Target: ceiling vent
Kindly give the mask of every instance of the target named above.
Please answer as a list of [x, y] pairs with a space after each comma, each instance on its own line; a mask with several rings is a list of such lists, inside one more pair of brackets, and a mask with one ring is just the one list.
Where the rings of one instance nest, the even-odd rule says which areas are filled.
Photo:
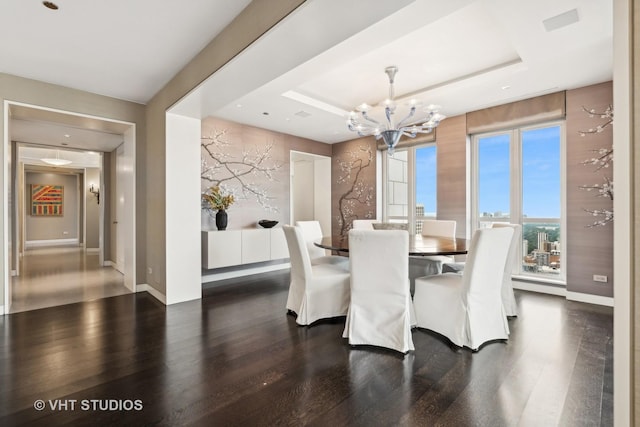
[[302, 118], [306, 118], [310, 116], [311, 116], [311, 114], [303, 110], [302, 110], [298, 112], [294, 115]]
[[567, 26], [578, 22], [579, 20], [577, 9], [573, 9], [568, 11], [550, 18], [543, 20], [543, 24], [547, 32], [550, 32]]

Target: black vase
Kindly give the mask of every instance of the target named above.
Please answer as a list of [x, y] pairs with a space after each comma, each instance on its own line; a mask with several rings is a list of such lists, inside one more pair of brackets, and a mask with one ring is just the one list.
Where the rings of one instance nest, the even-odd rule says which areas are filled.
[[222, 209], [221, 209], [217, 211], [216, 216], [216, 226], [218, 230], [225, 230], [227, 226], [227, 220], [228, 220], [226, 211]]

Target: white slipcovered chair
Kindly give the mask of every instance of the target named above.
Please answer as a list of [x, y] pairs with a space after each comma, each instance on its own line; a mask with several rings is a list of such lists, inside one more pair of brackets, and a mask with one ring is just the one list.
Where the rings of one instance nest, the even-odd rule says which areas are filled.
[[284, 225], [283, 227], [290, 255], [291, 269], [291, 279], [286, 306], [288, 310], [297, 314], [296, 322], [301, 325], [308, 325], [320, 319], [342, 316], [347, 314], [349, 303], [349, 281], [350, 275], [347, 264], [326, 264], [312, 265], [306, 246], [306, 242], [299, 227]]
[[503, 305], [507, 316], [512, 317], [517, 316], [517, 304], [515, 298], [513, 289], [512, 274], [513, 266], [521, 239], [522, 233], [522, 226], [518, 224], [498, 223], [493, 223], [491, 228], [509, 227], [514, 230], [506, 263], [501, 292]]
[[447, 273], [418, 278], [415, 281], [414, 307], [418, 327], [428, 329], [445, 336], [455, 345], [461, 347], [465, 346], [477, 351], [483, 343], [491, 340], [508, 339], [509, 329], [502, 301], [501, 291], [506, 262], [513, 233], [513, 228], [489, 228], [477, 230], [473, 235], [465, 268], [461, 274]]
[[[496, 222], [492, 224], [492, 228], [507, 227], [511, 227], [514, 231], [505, 268], [502, 289], [502, 299], [507, 317], [517, 317], [517, 305], [514, 294], [512, 280], [512, 271], [515, 258], [518, 250], [518, 246], [521, 242], [522, 226], [518, 224], [513, 224]], [[465, 262], [458, 262], [456, 263], [445, 263], [443, 266], [443, 272], [461, 272], [464, 268]]]
[[356, 219], [352, 221], [352, 229], [359, 229], [374, 230], [373, 225], [374, 223], [378, 223], [381, 221], [376, 220], [366, 219]]
[[388, 348], [404, 353], [414, 349], [411, 333], [412, 302], [409, 289], [408, 274], [408, 260], [409, 238], [407, 231], [395, 230], [350, 230], [349, 235], [349, 244], [351, 280], [350, 301], [343, 337], [348, 339], [349, 345], [370, 345]]
[[313, 265], [322, 264], [340, 264], [349, 262], [349, 258], [335, 255], [327, 255], [326, 250], [315, 245], [314, 242], [322, 238], [323, 234], [319, 221], [311, 220], [313, 221], [296, 221], [296, 226], [299, 227], [305, 240], [305, 244]]
[[[414, 256], [410, 257], [409, 266], [409, 276], [413, 286], [415, 278], [429, 275], [442, 273], [444, 264], [455, 262], [453, 257], [441, 255], [442, 256]], [[450, 220], [423, 220], [421, 234], [424, 236], [434, 236], [455, 238], [456, 234], [456, 221]]]

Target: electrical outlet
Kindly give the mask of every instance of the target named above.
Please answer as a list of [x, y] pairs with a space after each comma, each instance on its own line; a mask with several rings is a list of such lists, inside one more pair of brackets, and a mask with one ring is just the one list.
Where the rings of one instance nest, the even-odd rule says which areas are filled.
[[608, 280], [607, 276], [603, 275], [593, 275], [593, 281], [607, 283], [608, 281]]
[[150, 267], [148, 267], [148, 274], [152, 274], [152, 268]]

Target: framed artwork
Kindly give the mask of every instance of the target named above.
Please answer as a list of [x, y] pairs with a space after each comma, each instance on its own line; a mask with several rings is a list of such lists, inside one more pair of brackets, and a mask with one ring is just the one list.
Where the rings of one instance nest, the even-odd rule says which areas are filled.
[[31, 184], [31, 216], [63, 216], [64, 187], [61, 185], [53, 185]]

